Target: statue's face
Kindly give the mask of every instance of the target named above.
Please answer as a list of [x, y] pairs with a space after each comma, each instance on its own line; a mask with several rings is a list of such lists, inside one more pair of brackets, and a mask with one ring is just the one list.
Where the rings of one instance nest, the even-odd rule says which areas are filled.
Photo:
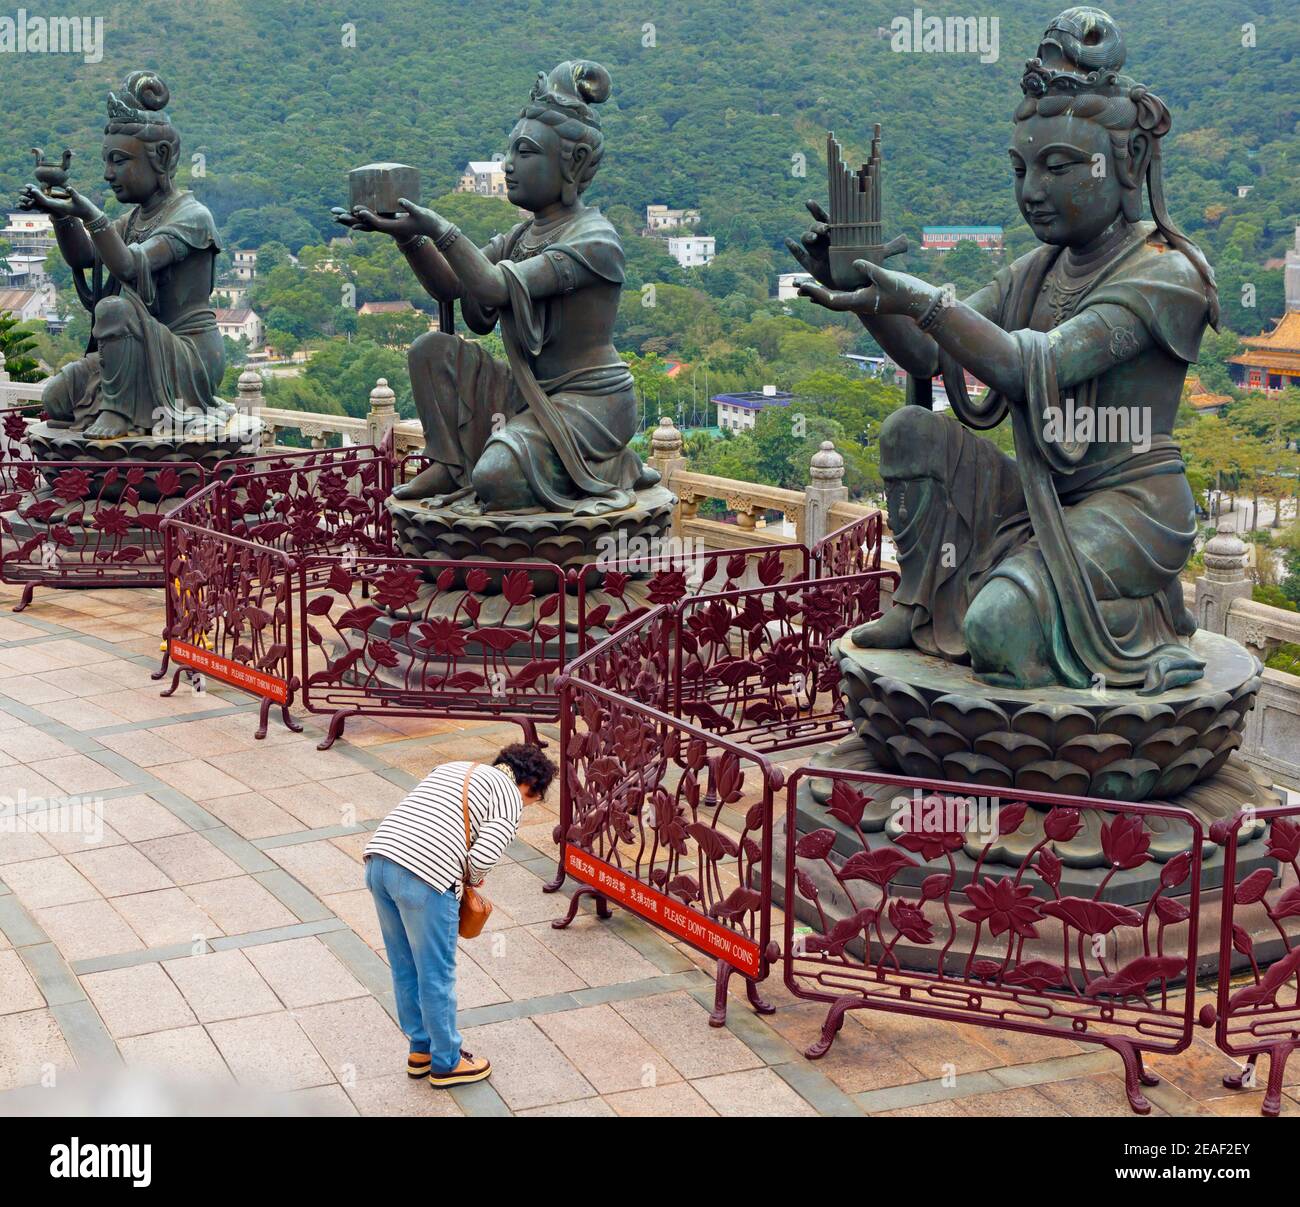
[[507, 197], [515, 205], [535, 212], [560, 200], [563, 181], [561, 169], [561, 141], [554, 127], [535, 120], [520, 120], [511, 132], [509, 146], [502, 168], [506, 178]]
[[1034, 116], [1017, 123], [1010, 154], [1015, 174], [1015, 189], [1018, 206], [1036, 236], [1045, 243], [1064, 246], [1082, 246], [1101, 234], [1120, 215], [1122, 187], [1114, 169], [1109, 132], [1094, 121], [1066, 115], [1051, 117]]
[[104, 163], [103, 177], [120, 203], [127, 204], [141, 204], [153, 196], [159, 187], [158, 173], [150, 161], [144, 144], [133, 136], [118, 134], [105, 135], [102, 154]]

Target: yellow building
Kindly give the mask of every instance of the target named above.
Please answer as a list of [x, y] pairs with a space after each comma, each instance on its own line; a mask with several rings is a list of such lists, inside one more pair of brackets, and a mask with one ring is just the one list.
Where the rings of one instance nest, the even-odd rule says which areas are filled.
[[1244, 338], [1242, 342], [1246, 350], [1229, 360], [1230, 370], [1234, 383], [1244, 389], [1267, 392], [1300, 387], [1300, 310], [1288, 310], [1276, 324], [1272, 331], [1253, 337]]

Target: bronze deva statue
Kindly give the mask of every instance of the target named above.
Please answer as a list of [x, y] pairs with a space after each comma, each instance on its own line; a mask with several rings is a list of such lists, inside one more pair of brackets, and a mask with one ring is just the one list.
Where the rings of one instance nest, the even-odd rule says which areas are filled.
[[[914, 648], [971, 667], [978, 680], [1001, 687], [1130, 687], [1150, 695], [1201, 678], [1203, 665], [1187, 645], [1196, 625], [1184, 606], [1179, 574], [1192, 550], [1196, 529], [1193, 499], [1172, 431], [1187, 366], [1195, 361], [1206, 324], [1218, 325], [1215, 278], [1203, 255], [1167, 216], [1160, 146], [1172, 123], [1164, 103], [1121, 73], [1126, 49], [1115, 21], [1096, 8], [1070, 8], [1053, 21], [1023, 76], [1010, 153], [1019, 208], [1041, 243], [966, 300], [866, 259], [853, 264], [854, 280], [833, 280], [827, 253], [827, 214], [809, 202], [816, 223], [790, 251], [819, 282], [802, 292], [828, 309], [854, 312], [884, 349], [913, 377], [926, 381], [941, 372], [958, 422], [920, 406], [904, 406], [881, 425], [880, 460], [902, 576], [891, 611], [851, 635], [861, 647]], [[977, 434], [1010, 417], [1017, 457], [1011, 459]], [[1122, 424], [1079, 423], [1122, 415], [1144, 431], [1141, 439], [1123, 438]], [[962, 368], [991, 388], [975, 402], [964, 387]], [[1154, 221], [1142, 221], [1144, 185]]]
[[179, 160], [180, 138], [164, 109], [170, 97], [167, 87], [154, 72], [131, 72], [121, 95], [110, 93], [103, 146], [104, 178], [117, 200], [131, 209], [114, 220], [70, 186], [65, 199], [29, 184], [22, 192], [19, 208], [50, 213], [61, 253], [70, 267], [79, 300], [93, 316], [91, 341], [85, 357], [66, 366], [50, 379], [42, 395], [51, 426], [78, 430], [86, 439], [108, 439], [133, 434], [170, 434], [223, 405], [216, 395], [224, 370], [224, 348], [210, 302], [220, 241], [210, 212], [187, 191], [177, 190], [174, 180]]
[[473, 341], [439, 331], [420, 336], [408, 352], [413, 395], [425, 435], [429, 467], [393, 494], [464, 512], [565, 512], [590, 516], [631, 507], [636, 489], [653, 486], [659, 475], [626, 446], [635, 433], [638, 415], [630, 371], [613, 346], [612, 337], [624, 275], [624, 250], [610, 222], [580, 200], [604, 158], [604, 138], [593, 107], [610, 96], [611, 78], [600, 64], [579, 59], [540, 74], [510, 136], [503, 167], [509, 200], [534, 216], [477, 248], [440, 214], [403, 200], [404, 213], [388, 218], [361, 207], [334, 210], [337, 221], [354, 229], [393, 235], [423, 287], [440, 302], [459, 298], [465, 323], [476, 334], [487, 334], [499, 323], [509, 363], [500, 363]]

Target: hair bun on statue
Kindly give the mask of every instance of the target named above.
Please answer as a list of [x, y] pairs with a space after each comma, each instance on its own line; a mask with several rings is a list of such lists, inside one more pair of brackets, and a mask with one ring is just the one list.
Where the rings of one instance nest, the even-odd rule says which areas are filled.
[[125, 90], [132, 95], [141, 109], [154, 112], [163, 110], [170, 101], [169, 89], [159, 75], [155, 71], [133, 71], [125, 81]]
[[110, 129], [117, 127], [170, 127], [170, 119], [163, 110], [170, 100], [169, 90], [157, 72], [142, 70], [130, 73], [125, 81], [122, 95], [109, 92], [107, 105]]
[[612, 79], [607, 69], [600, 64], [589, 60], [576, 61], [572, 66], [575, 91], [587, 104], [600, 104], [605, 102], [612, 93]]
[[559, 64], [548, 73], [539, 71], [530, 98], [530, 108], [547, 109], [574, 118], [591, 127], [599, 128], [599, 120], [589, 106], [605, 102], [611, 94], [612, 82], [608, 70], [602, 65], [590, 60], [570, 60]]

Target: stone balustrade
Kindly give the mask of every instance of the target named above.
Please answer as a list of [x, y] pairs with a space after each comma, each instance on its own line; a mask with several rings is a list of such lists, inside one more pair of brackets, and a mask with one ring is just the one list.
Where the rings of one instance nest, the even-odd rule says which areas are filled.
[[4, 354], [0, 350], [0, 409], [11, 407], [28, 402], [37, 402], [41, 400], [44, 387], [44, 381], [32, 383], [12, 381], [7, 370]]
[[[1247, 572], [1250, 549], [1234, 531], [1230, 520], [1223, 519], [1204, 551], [1206, 573], [1197, 579], [1194, 600], [1195, 616], [1200, 627], [1223, 633], [1247, 647], [1263, 661], [1283, 643], [1300, 644], [1300, 614], [1253, 601]], [[1300, 791], [1300, 677], [1266, 667], [1254, 709], [1247, 719], [1242, 748], [1244, 756], [1278, 783]]]
[[[830, 532], [871, 512], [873, 508], [848, 502], [848, 492], [843, 483], [844, 461], [830, 441], [823, 442], [810, 464], [810, 483], [802, 492], [693, 472], [683, 454], [683, 437], [671, 418], [664, 416], [651, 435], [650, 463], [660, 471], [665, 483], [680, 499], [673, 532], [677, 537], [699, 540], [708, 548], [723, 548], [799, 541], [810, 547]], [[736, 518], [735, 524], [703, 519], [698, 514], [700, 502], [711, 499], [720, 501]], [[781, 512], [787, 524], [783, 531], [760, 525], [760, 516], [769, 511]]]
[[[679, 499], [673, 535], [701, 542], [706, 548], [720, 549], [800, 541], [810, 547], [829, 533], [868, 514], [873, 508], [850, 501], [843, 481], [844, 459], [827, 440], [811, 460], [808, 486], [801, 492], [692, 472], [684, 455], [682, 435], [670, 418], [664, 417], [651, 435], [649, 460]], [[1243, 644], [1264, 661], [1282, 643], [1300, 644], [1300, 614], [1252, 601], [1247, 547], [1224, 520], [1205, 548], [1205, 572], [1193, 586], [1186, 584], [1187, 601], [1202, 629], [1225, 634]], [[376, 383], [365, 418], [283, 410], [265, 406], [261, 374], [249, 369], [238, 380], [239, 407], [260, 416], [265, 424], [264, 445], [277, 448], [276, 435], [295, 430], [315, 448], [325, 448], [333, 437], [350, 444], [380, 443], [391, 431], [399, 459], [424, 447], [419, 423], [397, 418], [394, 393], [383, 378]], [[1279, 783], [1300, 791], [1300, 677], [1265, 668], [1261, 689], [1244, 734], [1243, 755]], [[44, 383], [11, 382], [0, 353], [0, 408], [40, 400]], [[737, 518], [735, 524], [703, 519], [697, 514], [701, 501], [716, 498]], [[786, 530], [759, 524], [764, 512], [780, 512], [789, 524]], [[889, 607], [887, 591], [882, 593], [882, 606]]]

